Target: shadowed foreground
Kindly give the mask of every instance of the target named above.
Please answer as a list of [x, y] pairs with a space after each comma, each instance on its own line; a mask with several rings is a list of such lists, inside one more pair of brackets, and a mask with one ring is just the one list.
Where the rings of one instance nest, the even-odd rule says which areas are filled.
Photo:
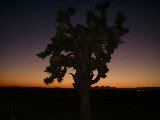
[[[0, 88], [0, 120], [77, 120], [79, 117], [79, 100], [78, 95], [75, 90], [71, 89], [51, 89], [29, 88]], [[139, 91], [135, 89], [117, 89], [113, 90], [91, 90], [91, 104], [92, 108], [91, 108], [93, 115], [93, 120], [160, 120], [160, 97], [160, 90], [149, 90]]]

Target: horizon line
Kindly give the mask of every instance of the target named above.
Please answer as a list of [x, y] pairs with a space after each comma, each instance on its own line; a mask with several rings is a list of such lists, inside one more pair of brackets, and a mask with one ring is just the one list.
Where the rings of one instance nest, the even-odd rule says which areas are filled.
[[[160, 88], [160, 86], [156, 86], [156, 87], [155, 86], [151, 86], [137, 87], [118, 87], [104, 86], [93, 86], [95, 87], [91, 87], [91, 89], [133, 89], [144, 88]], [[35, 86], [0, 86], [0, 88], [42, 88], [46, 89], [44, 88], [57, 89], [76, 89], [72, 87], [49, 87]]]

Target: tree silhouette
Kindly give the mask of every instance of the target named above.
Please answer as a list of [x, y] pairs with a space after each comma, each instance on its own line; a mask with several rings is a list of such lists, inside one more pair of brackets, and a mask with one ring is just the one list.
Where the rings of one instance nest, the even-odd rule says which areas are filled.
[[[53, 83], [55, 79], [59, 82], [62, 82], [63, 78], [66, 73], [68, 68], [72, 68], [75, 70], [75, 74], [71, 74], [74, 80], [73, 86], [78, 92], [80, 96], [80, 120], [91, 120], [90, 105], [90, 89], [92, 85], [96, 83], [102, 78], [106, 78], [106, 74], [107, 74], [109, 70], [107, 66], [111, 59], [111, 55], [113, 54], [115, 49], [123, 42], [120, 38], [128, 32], [128, 29], [122, 26], [122, 25], [126, 18], [121, 12], [118, 12], [115, 19], [115, 23], [112, 27], [107, 25], [107, 11], [110, 4], [109, 2], [104, 2], [95, 6], [95, 11], [86, 11], [86, 25], [79, 24], [75, 26], [72, 25], [70, 18], [76, 13], [75, 9], [70, 7], [67, 9], [57, 11], [57, 17], [58, 27], [56, 27], [56, 32], [55, 36], [51, 39], [52, 43], [47, 45], [47, 48], [42, 52], [36, 55], [43, 59], [50, 55], [50, 66], [47, 66], [45, 71], [51, 75], [43, 80], [46, 84]], [[96, 75], [94, 71], [98, 71]]]

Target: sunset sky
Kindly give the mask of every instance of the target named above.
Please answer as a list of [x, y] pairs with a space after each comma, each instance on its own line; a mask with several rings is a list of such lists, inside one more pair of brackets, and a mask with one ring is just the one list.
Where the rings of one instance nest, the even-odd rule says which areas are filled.
[[[85, 11], [93, 9], [95, 4], [104, 0], [1, 0], [0, 3], [0, 71], [0, 86], [26, 86], [49, 87], [72, 87], [73, 81], [71, 75], [66, 75], [64, 81], [61, 83], [54, 82], [53, 84], [49, 85], [44, 85], [43, 79], [48, 76], [44, 71], [45, 67], [49, 64], [48, 59], [44, 60], [40, 59], [35, 55], [45, 49], [47, 44], [51, 42], [50, 39], [55, 33], [56, 19], [55, 21], [56, 16], [55, 11], [60, 8], [65, 8], [69, 6], [75, 6], [77, 9], [77, 14], [71, 19], [75, 26], [78, 23], [85, 24]], [[108, 15], [109, 24], [112, 25], [115, 15], [117, 11], [122, 11], [126, 15], [127, 19], [124, 26], [129, 28], [129, 33], [122, 38], [125, 42], [125, 44], [121, 45], [115, 52], [110, 63], [108, 64], [110, 70], [106, 79], [103, 79], [94, 86], [98, 86], [127, 87], [160, 87], [160, 6], [160, 2], [157, 0], [110, 0], [111, 4]], [[71, 68], [68, 72], [72, 71]]]

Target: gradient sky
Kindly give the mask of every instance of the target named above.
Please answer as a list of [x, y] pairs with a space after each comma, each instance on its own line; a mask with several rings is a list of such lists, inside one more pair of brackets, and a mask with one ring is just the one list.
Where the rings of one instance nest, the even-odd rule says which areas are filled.
[[[49, 65], [48, 59], [44, 60], [37, 58], [36, 53], [38, 53], [45, 49], [47, 44], [50, 43], [50, 37], [55, 34], [55, 29], [56, 23], [55, 18], [56, 16], [55, 11], [59, 8], [64, 8], [70, 6], [76, 6], [78, 14], [72, 19], [74, 25], [78, 23], [84, 24], [85, 20], [84, 16], [86, 10], [93, 9], [95, 3], [102, 0], [1, 0], [0, 3], [0, 49], [0, 86], [23, 86], [60, 87], [72, 87], [73, 80], [71, 76], [67, 75], [65, 76], [65, 80], [60, 84], [56, 82], [48, 86], [44, 84], [43, 79], [48, 75], [44, 72], [45, 66]], [[124, 87], [160, 87], [160, 2], [157, 0], [112, 0], [108, 15], [109, 23], [111, 26], [115, 17], [115, 13], [120, 10], [126, 15], [127, 19], [125, 26], [129, 28], [130, 32], [122, 38], [126, 43], [122, 45], [117, 49], [112, 57], [112, 62], [108, 64], [110, 70], [106, 79], [103, 79], [95, 85], [103, 86]]]

